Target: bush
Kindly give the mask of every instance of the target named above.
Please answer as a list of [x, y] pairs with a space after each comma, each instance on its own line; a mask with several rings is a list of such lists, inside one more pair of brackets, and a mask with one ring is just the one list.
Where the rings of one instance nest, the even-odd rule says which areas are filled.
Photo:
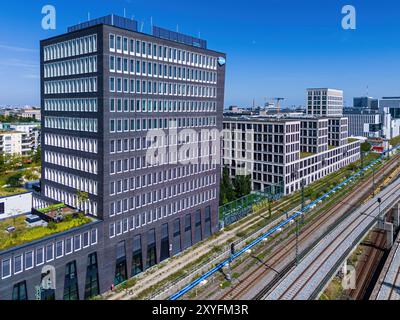
[[51, 230], [53, 230], [57, 229], [57, 226], [55, 222], [51, 221], [49, 222], [47, 227]]

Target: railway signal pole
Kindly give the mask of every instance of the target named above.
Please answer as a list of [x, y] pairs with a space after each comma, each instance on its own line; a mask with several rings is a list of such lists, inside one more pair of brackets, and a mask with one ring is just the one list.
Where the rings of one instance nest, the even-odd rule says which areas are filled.
[[375, 195], [375, 166], [372, 167], [373, 173], [373, 198]]
[[299, 262], [299, 256], [298, 252], [299, 250], [298, 246], [299, 230], [299, 220], [300, 219], [296, 218], [296, 246], [295, 248], [296, 252], [295, 250], [296, 258], [296, 266], [298, 266]]
[[301, 200], [302, 198], [301, 209], [303, 213], [302, 216], [301, 220], [302, 219], [301, 223], [303, 224], [304, 222], [304, 212], [303, 212], [305, 205], [305, 196], [304, 192], [305, 182], [304, 177], [301, 182]]

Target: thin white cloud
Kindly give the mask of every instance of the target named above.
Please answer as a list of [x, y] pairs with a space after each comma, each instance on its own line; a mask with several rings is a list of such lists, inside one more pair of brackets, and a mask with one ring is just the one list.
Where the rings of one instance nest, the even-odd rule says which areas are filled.
[[36, 53], [40, 50], [34, 49], [21, 47], [5, 45], [4, 44], [0, 44], [0, 49], [2, 49], [17, 52], [34, 52]]
[[31, 63], [31, 62], [18, 59], [6, 59], [2, 61], [0, 61], [0, 66], [8, 67], [25, 68], [39, 68], [39, 64]]
[[40, 78], [38, 74], [24, 74], [23, 73], [22, 78], [27, 79], [35, 79], [35, 80]]

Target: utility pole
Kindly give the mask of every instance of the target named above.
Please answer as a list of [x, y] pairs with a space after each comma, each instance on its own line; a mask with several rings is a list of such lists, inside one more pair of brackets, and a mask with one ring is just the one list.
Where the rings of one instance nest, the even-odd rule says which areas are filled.
[[268, 206], [269, 218], [273, 217], [272, 216], [271, 205], [271, 199], [272, 198], [268, 197]]
[[373, 165], [373, 198], [375, 195], [375, 168]]
[[299, 249], [298, 251], [299, 234], [299, 222], [297, 218], [296, 220], [296, 266], [298, 265], [299, 261], [298, 253]]
[[302, 219], [301, 223], [303, 224], [304, 222], [304, 212], [303, 212], [305, 205], [305, 197], [304, 192], [305, 182], [304, 177], [301, 182], [301, 195], [302, 201], [301, 206], [302, 216], [301, 220]]

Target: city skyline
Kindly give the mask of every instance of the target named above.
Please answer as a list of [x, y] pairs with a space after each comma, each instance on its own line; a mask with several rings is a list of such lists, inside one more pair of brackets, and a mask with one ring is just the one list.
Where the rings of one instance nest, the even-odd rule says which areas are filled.
[[[151, 23], [192, 35], [207, 39], [210, 47], [227, 52], [228, 63], [225, 108], [230, 105], [251, 106], [254, 98], [257, 106], [277, 96], [287, 97], [284, 106], [306, 105], [306, 87], [329, 87], [344, 90], [344, 106], [351, 106], [353, 97], [368, 95], [379, 99], [385, 96], [398, 96], [395, 71], [400, 65], [396, 58], [400, 50], [395, 40], [400, 28], [400, 24], [393, 19], [399, 4], [389, 0], [382, 1], [376, 6], [367, 6], [360, 1], [352, 2], [357, 11], [357, 30], [343, 30], [341, 26], [343, 1], [322, 4], [312, 0], [299, 4], [294, 1], [254, 1], [245, 8], [228, 6], [226, 0], [211, 4], [215, 10], [209, 10], [210, 5], [196, 6], [179, 0], [172, 3], [156, 2], [150, 5], [137, 1], [98, 1], [95, 6], [91, 2], [74, 6], [75, 1], [66, 4], [58, 0], [52, 2], [57, 11], [57, 30], [44, 31], [41, 27], [41, 8], [48, 3], [25, 1], [24, 10], [20, 11], [20, 4], [12, 3], [3, 5], [6, 16], [0, 23], [3, 29], [12, 28], [14, 32], [2, 36], [0, 40], [0, 76], [0, 94], [3, 98], [0, 105], [39, 105], [39, 40], [64, 33], [68, 26], [87, 20], [89, 11], [91, 19], [111, 12], [137, 20], [144, 33], [149, 33]], [[207, 21], [199, 18], [207, 15]], [[384, 16], [385, 20], [378, 18]]]

